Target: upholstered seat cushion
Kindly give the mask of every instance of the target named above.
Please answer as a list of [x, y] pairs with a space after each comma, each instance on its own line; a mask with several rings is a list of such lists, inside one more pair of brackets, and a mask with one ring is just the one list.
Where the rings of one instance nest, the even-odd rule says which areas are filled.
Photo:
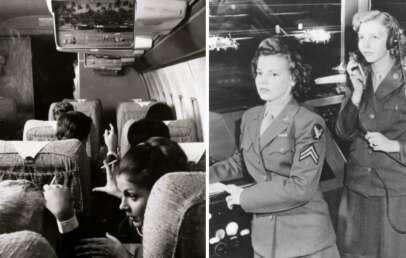
[[0, 257], [5, 258], [57, 258], [57, 256], [52, 248], [46, 239], [39, 234], [34, 232], [28, 231], [20, 231], [6, 234], [0, 234]]
[[[143, 235], [143, 257], [171, 257], [182, 257], [181, 254], [192, 253], [184, 251], [185, 243], [192, 244], [186, 247], [201, 251], [195, 256], [182, 256], [185, 257], [204, 257], [205, 246], [204, 241], [195, 242], [194, 240], [201, 240], [205, 238], [205, 205], [205, 174], [198, 172], [177, 172], [167, 174], [159, 179], [152, 188], [148, 201], [144, 218]], [[195, 218], [191, 219], [187, 212], [192, 212]], [[178, 245], [181, 251], [177, 252]], [[188, 222], [184, 224], [186, 217]]]
[[[75, 202], [75, 206], [79, 212], [84, 208], [90, 195], [90, 170], [89, 161], [81, 142], [75, 139], [68, 140], [54, 141], [49, 142], [33, 157], [27, 159], [23, 159], [18, 152], [15, 146], [16, 141], [0, 141], [0, 179], [26, 179], [32, 182], [41, 189], [44, 184], [49, 184], [56, 175], [57, 182], [62, 184], [66, 181], [72, 192]], [[29, 150], [31, 144], [36, 142], [25, 141], [19, 141], [18, 147], [24, 147], [24, 143]]]
[[57, 140], [56, 133], [57, 124], [56, 121], [33, 120], [32, 120], [27, 120], [24, 126], [23, 136], [23, 140], [26, 141], [50, 141]]

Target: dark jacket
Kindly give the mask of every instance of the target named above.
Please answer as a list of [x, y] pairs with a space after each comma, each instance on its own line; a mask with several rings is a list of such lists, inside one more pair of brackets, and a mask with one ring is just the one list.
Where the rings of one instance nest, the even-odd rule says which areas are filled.
[[[363, 94], [359, 108], [354, 105], [349, 95], [339, 115], [336, 126], [338, 135], [344, 139], [351, 141], [351, 145], [349, 153], [345, 183], [349, 188], [366, 196], [384, 196], [384, 191], [383, 184], [374, 173], [378, 173], [385, 183], [389, 191], [389, 195], [395, 196], [406, 195], [406, 108], [405, 79], [399, 64], [395, 64], [374, 93], [370, 75], [368, 76], [365, 91]], [[372, 150], [364, 138], [365, 131], [372, 132], [380, 132], [389, 139], [399, 141], [401, 148], [400, 153], [388, 153], [401, 163], [395, 161], [382, 152]]]

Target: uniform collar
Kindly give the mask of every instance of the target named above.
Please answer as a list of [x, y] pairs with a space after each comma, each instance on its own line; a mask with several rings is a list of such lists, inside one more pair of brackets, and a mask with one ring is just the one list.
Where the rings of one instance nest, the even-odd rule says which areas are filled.
[[[292, 98], [288, 103], [277, 116], [272, 123], [265, 131], [261, 136], [261, 145], [261, 150], [276, 137], [281, 133], [287, 129], [292, 122], [296, 113], [297, 113], [300, 107], [296, 100]], [[259, 113], [259, 114], [262, 119], [265, 107]], [[260, 121], [258, 122], [259, 126], [260, 126]]]
[[375, 93], [376, 97], [379, 99], [381, 99], [388, 95], [403, 85], [404, 81], [402, 70], [400, 63], [395, 63], [384, 79], [383, 79]]

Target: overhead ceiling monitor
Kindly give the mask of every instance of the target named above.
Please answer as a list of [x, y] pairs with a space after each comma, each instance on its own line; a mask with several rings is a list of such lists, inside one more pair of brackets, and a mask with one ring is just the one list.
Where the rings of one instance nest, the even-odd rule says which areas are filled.
[[115, 51], [121, 56], [138, 56], [151, 47], [155, 36], [167, 33], [171, 30], [184, 18], [188, 1], [172, 0], [70, 0], [47, 0], [48, 7], [53, 17], [56, 46], [58, 50], [69, 52], [83, 52], [114, 55]]

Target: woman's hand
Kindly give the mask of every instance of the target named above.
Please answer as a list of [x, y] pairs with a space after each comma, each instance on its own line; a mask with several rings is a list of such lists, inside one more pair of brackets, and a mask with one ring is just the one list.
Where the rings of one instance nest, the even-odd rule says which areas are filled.
[[395, 140], [391, 140], [382, 134], [378, 132], [368, 132], [365, 136], [365, 138], [368, 142], [370, 147], [375, 151], [392, 152], [400, 152], [400, 146], [399, 142]]
[[117, 136], [114, 129], [113, 125], [111, 123], [109, 124], [110, 130], [106, 129], [104, 132], [104, 140], [107, 147], [108, 152], [111, 152], [116, 153], [117, 151], [117, 147], [118, 143]]
[[352, 83], [354, 90], [351, 99], [354, 104], [354, 105], [359, 106], [365, 85], [366, 81], [366, 77], [362, 70], [359, 63], [354, 60], [350, 58], [346, 69]]
[[226, 197], [227, 205], [229, 209], [233, 209], [231, 208], [235, 205], [240, 205], [240, 196], [242, 192], [244, 189], [235, 185], [231, 184], [230, 185], [226, 185], [226, 189], [225, 189], [230, 195]]
[[116, 197], [121, 198], [121, 194], [117, 186], [117, 184], [115, 176], [112, 171], [114, 170], [114, 163], [110, 169], [110, 167], [107, 162], [107, 161], [104, 160], [103, 163], [104, 164], [103, 166], [106, 170], [106, 185], [102, 187], [96, 187], [91, 190], [94, 192], [104, 192], [108, 194]]
[[116, 238], [108, 233], [106, 233], [106, 238], [89, 238], [80, 240], [78, 245], [75, 248], [76, 255], [79, 257], [85, 256], [94, 257], [98, 257], [121, 258], [130, 258], [131, 254], [126, 250], [121, 242]]
[[70, 189], [66, 186], [58, 184], [45, 184], [43, 187], [44, 193], [45, 205], [47, 209], [51, 212], [58, 221], [64, 221], [69, 219], [73, 217], [74, 215], [73, 201], [71, 196]]

